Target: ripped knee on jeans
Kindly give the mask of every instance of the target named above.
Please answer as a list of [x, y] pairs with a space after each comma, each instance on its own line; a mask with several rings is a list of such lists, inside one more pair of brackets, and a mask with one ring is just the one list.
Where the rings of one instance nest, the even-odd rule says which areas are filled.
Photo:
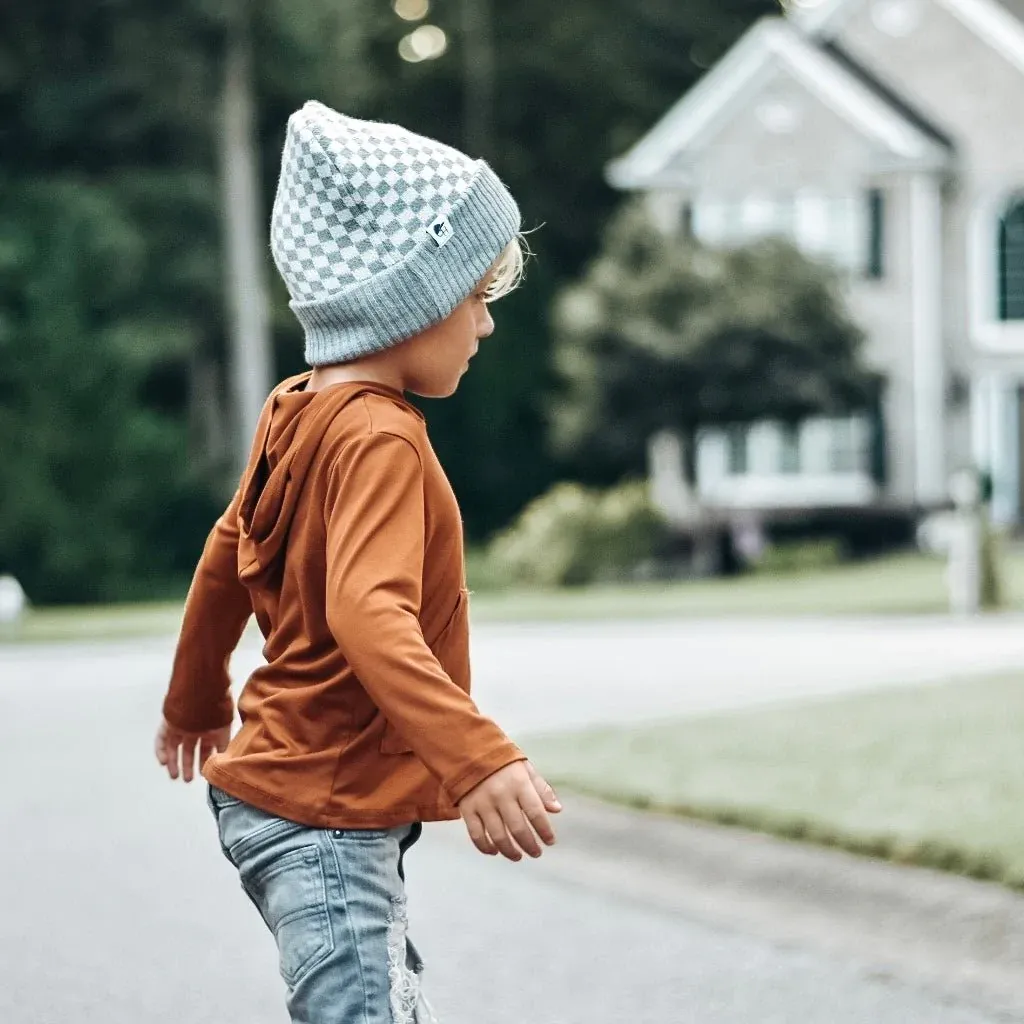
[[408, 928], [407, 904], [404, 896], [394, 897], [388, 920], [388, 969], [390, 985], [390, 1000], [393, 1024], [439, 1024], [421, 991], [422, 961], [407, 936]]

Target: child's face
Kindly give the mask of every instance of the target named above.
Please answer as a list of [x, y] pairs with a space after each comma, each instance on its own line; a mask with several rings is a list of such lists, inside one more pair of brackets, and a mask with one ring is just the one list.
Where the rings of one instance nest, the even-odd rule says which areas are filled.
[[469, 360], [476, 354], [480, 341], [490, 336], [494, 330], [494, 323], [483, 297], [490, 280], [490, 273], [478, 286], [474, 293], [465, 300], [443, 321], [431, 327], [394, 350], [401, 357], [403, 375], [407, 390], [422, 397], [433, 398], [448, 397], [456, 391], [463, 375], [468, 369]]

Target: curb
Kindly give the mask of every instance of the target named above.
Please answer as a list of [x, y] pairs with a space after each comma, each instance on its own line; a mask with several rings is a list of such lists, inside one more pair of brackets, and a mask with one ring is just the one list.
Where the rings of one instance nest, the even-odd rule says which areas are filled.
[[856, 963], [868, 973], [888, 975], [1007, 1016], [1012, 1022], [1024, 1019], [1024, 895], [992, 884], [924, 868], [905, 866], [729, 827], [631, 810], [563, 791], [565, 810], [557, 821], [559, 844], [540, 864], [560, 879], [762, 937], [779, 944], [813, 948]]

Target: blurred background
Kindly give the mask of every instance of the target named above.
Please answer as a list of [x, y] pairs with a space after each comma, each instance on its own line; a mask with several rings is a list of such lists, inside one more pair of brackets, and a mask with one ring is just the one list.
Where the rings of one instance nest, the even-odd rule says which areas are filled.
[[[438, 952], [440, 1000], [458, 1022], [674, 1021], [974, 1022], [1024, 1019], [1019, 963], [1024, 953], [1024, 643], [1024, 123], [1024, 0], [162, 0], [41, 0], [0, 6], [0, 684], [0, 827], [25, 838], [4, 848], [0, 878], [48, 879], [44, 913], [30, 884], [6, 892], [0, 1015], [5, 1022], [281, 1019], [268, 948], [215, 872], [202, 807], [160, 784], [147, 752], [186, 588], [208, 529], [232, 493], [262, 400], [276, 381], [303, 369], [301, 333], [270, 259], [267, 228], [288, 114], [313, 97], [356, 117], [396, 122], [487, 159], [518, 197], [533, 253], [523, 288], [494, 308], [497, 330], [452, 400], [421, 403], [464, 512], [473, 603], [475, 679], [482, 706], [509, 728], [576, 801], [563, 848], [539, 883], [488, 875], [450, 837], [425, 844], [427, 946]], [[547, 914], [552, 927], [478, 978], [473, 933], [498, 943]], [[767, 835], [871, 855], [880, 863], [818, 861]], [[65, 871], [61, 834], [70, 820], [88, 885]], [[261, 657], [252, 631], [235, 659], [239, 683]], [[483, 933], [472, 909], [487, 898], [497, 910]], [[62, 913], [59, 942], [46, 921]]]
[[[18, 577], [33, 602], [90, 602], [181, 594], [210, 521], [230, 494], [248, 425], [246, 378], [258, 391], [303, 368], [301, 335], [269, 258], [266, 233], [287, 116], [312, 96], [358, 117], [393, 120], [489, 159], [519, 198], [536, 253], [527, 288], [500, 308], [500, 337], [455, 401], [429, 408], [433, 436], [458, 489], [471, 539], [481, 543], [557, 480], [569, 477], [605, 484], [644, 470], [643, 439], [622, 451], [583, 453], [554, 443], [550, 413], [559, 393], [553, 303], [600, 251], [603, 233], [624, 197], [605, 181], [605, 164], [637, 139], [758, 16], [775, 11], [772, 0], [631, 4], [502, 4], [453, 0], [376, 0], [237, 3], [200, 0], [169, 5], [111, 2], [6, 5], [2, 17], [2, 351], [0, 370], [5, 457], [0, 486], [0, 568]], [[235, 313], [231, 273], [242, 273], [248, 312]]]
[[500, 333], [453, 401], [425, 404], [435, 442], [462, 502], [477, 588], [722, 574], [892, 552], [914, 545], [926, 515], [947, 506], [952, 473], [974, 471], [996, 526], [1013, 529], [1021, 519], [1024, 277], [1024, 170], [1001, 117], [1020, 100], [1020, 70], [950, 12], [906, 0], [872, 4], [851, 22], [835, 3], [711, 0], [501, 5], [488, 0], [366, 0], [288, 4], [202, 1], [159, 7], [114, 1], [10, 8], [3, 13], [0, 256], [0, 565], [37, 605], [181, 598], [207, 527], [232, 491], [260, 404], [274, 382], [303, 368], [301, 336], [269, 257], [266, 233], [287, 114], [312, 96], [360, 117], [393, 120], [489, 159], [520, 199], [534, 252], [526, 287], [498, 309]]
[[453, 401], [425, 404], [434, 439], [462, 502], [477, 589], [713, 575], [829, 563], [912, 548], [927, 515], [948, 505], [950, 474], [972, 470], [997, 528], [1015, 528], [1021, 518], [1024, 214], [1018, 192], [1024, 173], [1003, 117], [1020, 100], [1019, 68], [948, 10], [905, 0], [871, 4], [851, 22], [840, 4], [762, 0], [511, 5], [485, 0], [304, 0], [296, 4], [207, 0], [158, 6], [113, 1], [8, 6], [3, 13], [0, 226], [0, 571], [15, 578], [35, 606], [181, 598], [208, 525], [231, 493], [260, 403], [275, 381], [302, 368], [302, 338], [269, 257], [266, 233], [287, 114], [312, 96], [360, 117], [393, 120], [489, 159], [520, 199], [534, 252], [526, 287], [498, 309], [499, 334]]

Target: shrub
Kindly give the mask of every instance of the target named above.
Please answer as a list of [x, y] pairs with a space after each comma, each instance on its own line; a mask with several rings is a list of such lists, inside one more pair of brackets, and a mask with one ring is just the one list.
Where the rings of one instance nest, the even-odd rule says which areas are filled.
[[767, 547], [754, 566], [757, 572], [769, 575], [797, 573], [834, 567], [842, 562], [846, 556], [846, 547], [840, 538], [822, 538], [817, 540], [797, 541], [773, 544]]
[[999, 537], [986, 513], [982, 521], [981, 571], [980, 604], [982, 609], [990, 611], [1003, 607], [1004, 597], [1000, 566], [1003, 556]]
[[527, 506], [515, 523], [494, 538], [487, 552], [491, 578], [499, 577], [506, 582], [539, 586], [575, 585], [628, 578], [656, 554], [666, 535], [666, 526], [650, 501], [646, 483], [631, 482], [607, 491], [595, 491], [573, 483], [560, 483]]

